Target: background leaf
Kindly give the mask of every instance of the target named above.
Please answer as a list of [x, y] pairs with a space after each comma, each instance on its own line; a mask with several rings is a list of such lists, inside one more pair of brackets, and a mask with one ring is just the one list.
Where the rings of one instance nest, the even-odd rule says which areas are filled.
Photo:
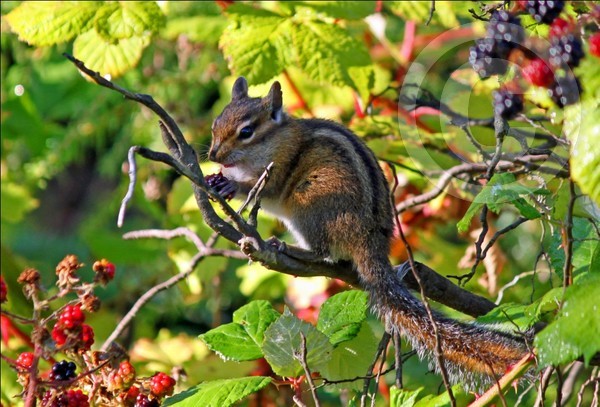
[[185, 391], [168, 398], [162, 405], [167, 406], [190, 407], [195, 406], [218, 407], [228, 407], [247, 396], [267, 386], [273, 380], [269, 377], [248, 377], [232, 379], [210, 381], [191, 388]]
[[262, 349], [267, 360], [276, 374], [287, 377], [296, 377], [304, 372], [295, 355], [301, 350], [301, 332], [306, 337], [306, 360], [309, 368], [313, 372], [319, 371], [330, 360], [333, 348], [327, 337], [310, 324], [300, 320], [286, 309], [283, 315], [267, 329]]

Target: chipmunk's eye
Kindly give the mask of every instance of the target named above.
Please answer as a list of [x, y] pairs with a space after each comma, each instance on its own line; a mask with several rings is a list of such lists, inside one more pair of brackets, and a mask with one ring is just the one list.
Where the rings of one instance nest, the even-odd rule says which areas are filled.
[[239, 133], [238, 138], [242, 140], [249, 139], [254, 133], [254, 128], [251, 126], [246, 126], [241, 129]]

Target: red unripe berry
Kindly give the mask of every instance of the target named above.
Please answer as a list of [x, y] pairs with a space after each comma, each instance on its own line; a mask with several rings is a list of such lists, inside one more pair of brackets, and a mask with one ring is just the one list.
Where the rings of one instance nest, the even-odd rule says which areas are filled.
[[134, 381], [136, 373], [134, 366], [128, 361], [124, 361], [120, 363], [118, 371], [118, 375], [121, 376], [125, 385], [128, 386]]
[[81, 331], [80, 336], [79, 338], [81, 343], [79, 347], [80, 349], [89, 350], [93, 344], [94, 342], [94, 332], [92, 327], [86, 324], [82, 324], [81, 327]]
[[53, 328], [51, 332], [51, 336], [56, 343], [59, 347], [64, 345], [68, 339], [68, 335], [65, 331], [63, 327], [62, 328], [58, 322]]
[[29, 352], [22, 352], [18, 357], [16, 361], [17, 366], [25, 369], [29, 369], [33, 364], [34, 357], [33, 353]]
[[135, 405], [137, 397], [140, 395], [140, 388], [135, 386], [132, 386], [121, 397], [125, 406], [132, 407]]
[[63, 396], [66, 402], [65, 404], [60, 404], [70, 407], [89, 407], [88, 396], [78, 389], [74, 390], [70, 389]]
[[0, 275], [0, 303], [5, 303], [3, 302], [7, 301], [7, 286], [3, 278], [4, 277]]
[[589, 45], [590, 53], [591, 53], [597, 57], [600, 57], [600, 32], [598, 32], [594, 34], [589, 38]]
[[550, 38], [556, 38], [561, 37], [569, 33], [573, 30], [573, 26], [572, 22], [566, 20], [561, 18], [556, 18], [550, 26], [549, 35]]
[[555, 81], [553, 73], [551, 69], [543, 59], [537, 58], [538, 59], [531, 60], [529, 64], [522, 69], [522, 73], [524, 78], [530, 83], [537, 86], [547, 87], [551, 85]]
[[151, 379], [150, 383], [150, 387], [151, 393], [157, 397], [161, 397], [173, 394], [174, 388], [176, 382], [173, 378], [162, 372], [157, 372]]
[[81, 311], [81, 307], [80, 303], [75, 305], [70, 305], [66, 306], [59, 316], [58, 320], [58, 324], [64, 328], [71, 329], [78, 327], [85, 321], [85, 314]]
[[114, 278], [116, 268], [114, 264], [105, 259], [100, 260], [95, 262], [92, 267], [94, 272], [96, 272], [95, 281], [102, 284], [106, 284]]

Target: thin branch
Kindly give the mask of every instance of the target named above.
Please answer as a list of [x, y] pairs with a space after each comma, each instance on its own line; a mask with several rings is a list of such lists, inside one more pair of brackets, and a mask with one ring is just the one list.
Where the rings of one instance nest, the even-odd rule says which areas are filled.
[[294, 354], [295, 358], [299, 361], [304, 370], [308, 384], [312, 394], [314, 402], [316, 407], [320, 407], [320, 402], [317, 396], [316, 392], [316, 388], [313, 381], [312, 376], [307, 363], [307, 353], [306, 338], [304, 333], [300, 332], [301, 343], [299, 352]]
[[428, 26], [430, 23], [434, 15], [436, 9], [435, 4], [435, 0], [431, 0], [430, 5], [429, 15], [427, 20], [425, 24]]
[[187, 237], [196, 247], [200, 251], [205, 249], [206, 247], [204, 243], [196, 233], [186, 227], [178, 227], [178, 228], [170, 230], [155, 229], [139, 230], [126, 233], [122, 236], [125, 239], [155, 238], [169, 240], [178, 237]]
[[373, 377], [373, 371], [379, 357], [383, 358], [388, 344], [391, 337], [386, 330], [383, 335], [378, 347], [375, 357], [373, 361], [369, 367], [363, 383], [363, 388], [360, 401], [360, 406], [365, 407], [366, 399], [369, 393], [370, 381]]
[[156, 295], [160, 292], [165, 290], [173, 286], [190, 275], [194, 270], [198, 263], [205, 257], [204, 253], [197, 253], [190, 262], [188, 269], [173, 276], [167, 280], [161, 283], [156, 285], [143, 294], [135, 303], [127, 313], [121, 320], [117, 326], [103, 344], [100, 351], [106, 352], [109, 347], [121, 334], [137, 314], [140, 309]]

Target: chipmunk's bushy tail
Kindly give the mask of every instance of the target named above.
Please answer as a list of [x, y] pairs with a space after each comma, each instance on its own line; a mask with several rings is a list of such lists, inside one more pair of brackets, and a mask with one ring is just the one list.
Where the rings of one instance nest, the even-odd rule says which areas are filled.
[[[460, 322], [443, 316], [439, 312], [431, 311], [437, 328], [446, 370], [452, 383], [462, 382], [472, 389], [492, 384], [528, 352], [524, 340], [508, 333], [490, 329], [480, 324]], [[387, 258], [369, 259], [363, 263], [356, 263], [369, 268], [368, 272], [359, 270], [361, 276], [369, 276], [362, 281], [370, 296], [370, 300], [374, 309], [388, 326], [399, 330], [410, 342], [420, 357], [428, 357], [431, 366], [439, 373], [439, 366], [435, 360], [436, 334], [431, 320], [423, 303], [419, 300], [407, 289], [393, 270]]]

